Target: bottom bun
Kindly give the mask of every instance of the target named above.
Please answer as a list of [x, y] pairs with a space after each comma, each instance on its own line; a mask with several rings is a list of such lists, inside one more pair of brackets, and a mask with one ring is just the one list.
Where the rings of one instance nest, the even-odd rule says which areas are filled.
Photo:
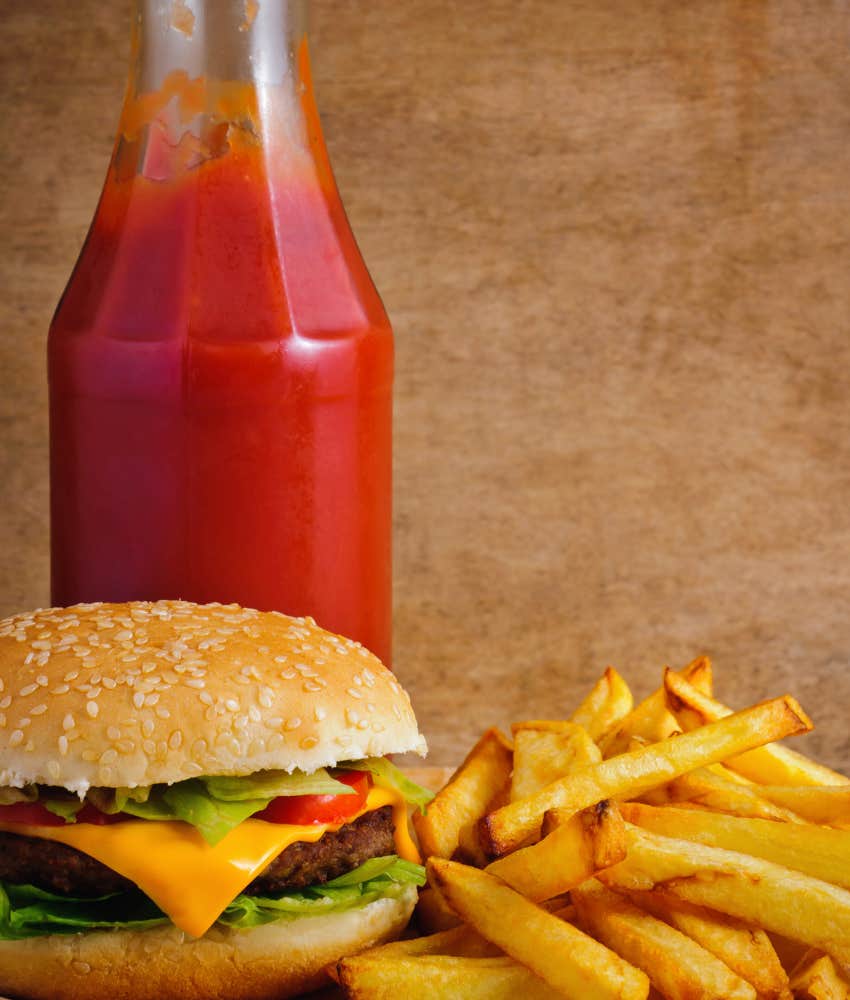
[[0, 942], [0, 991], [19, 1000], [237, 1000], [279, 1000], [321, 987], [329, 980], [324, 967], [338, 959], [398, 936], [407, 924], [416, 901], [417, 889], [411, 885], [397, 898], [384, 898], [353, 910], [271, 923], [247, 930], [235, 930], [216, 926], [200, 939], [191, 939], [172, 925], [141, 931], [103, 931]]

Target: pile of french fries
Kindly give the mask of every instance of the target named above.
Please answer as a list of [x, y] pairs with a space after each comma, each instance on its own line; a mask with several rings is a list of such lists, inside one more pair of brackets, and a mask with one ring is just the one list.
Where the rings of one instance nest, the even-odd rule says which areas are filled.
[[427, 866], [429, 885], [421, 894], [416, 916], [423, 936], [386, 945], [340, 962], [335, 976], [349, 997], [383, 1000], [569, 997], [578, 1000], [719, 1000], [850, 1000], [850, 780], [775, 741], [812, 729], [811, 721], [793, 697], [783, 696], [735, 713], [714, 699], [711, 662], [702, 656], [680, 672], [665, 670], [661, 687], [637, 706], [623, 678], [610, 667], [569, 720], [518, 722], [510, 740], [495, 728], [487, 731], [415, 825]]

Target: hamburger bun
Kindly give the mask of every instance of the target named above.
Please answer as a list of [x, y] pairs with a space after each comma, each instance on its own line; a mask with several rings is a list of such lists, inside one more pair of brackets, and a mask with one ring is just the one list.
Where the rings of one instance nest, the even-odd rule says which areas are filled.
[[327, 983], [326, 965], [398, 936], [407, 924], [418, 896], [414, 886], [403, 897], [379, 899], [359, 909], [272, 923], [242, 931], [216, 926], [202, 938], [193, 941], [172, 925], [140, 932], [122, 931], [50, 936], [0, 943], [0, 987], [12, 996], [24, 1000], [198, 1000], [205, 997], [226, 1000], [279, 1000], [313, 990]]
[[[64, 788], [82, 797], [91, 787], [117, 788], [169, 784], [204, 775], [244, 775], [268, 769], [309, 772], [345, 761], [425, 749], [407, 694], [384, 666], [360, 644], [320, 629], [312, 620], [216, 604], [202, 606], [182, 601], [85, 604], [18, 615], [0, 622], [0, 786], [16, 788], [34, 784]], [[397, 936], [409, 919], [417, 894], [412, 885], [393, 898], [380, 898], [356, 909], [278, 921], [242, 931], [218, 924], [195, 940], [171, 924], [140, 930], [93, 931], [0, 941], [0, 991], [28, 1000], [170, 1000], [174, 998], [278, 998], [292, 996], [325, 983], [324, 967], [341, 957]]]
[[310, 619], [215, 604], [201, 606], [180, 600], [121, 604], [88, 604], [18, 615], [0, 622], [0, 786], [52, 785], [82, 794], [90, 787], [133, 787], [175, 782], [201, 775], [240, 775], [268, 769], [312, 771], [342, 761], [425, 749], [407, 694], [380, 661], [360, 644], [325, 631]]

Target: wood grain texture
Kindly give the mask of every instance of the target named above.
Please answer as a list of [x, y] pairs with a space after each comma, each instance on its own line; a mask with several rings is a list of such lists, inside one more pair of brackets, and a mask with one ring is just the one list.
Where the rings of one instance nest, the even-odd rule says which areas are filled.
[[[659, 681], [662, 663], [680, 666], [702, 651], [714, 656], [721, 699], [736, 705], [792, 689], [819, 727], [796, 745], [839, 767], [850, 762], [845, 709], [850, 700], [850, 284], [846, 278], [850, 247], [850, 13], [845, 5], [786, 0], [622, 3], [618, 0], [470, 0], [466, 3], [321, 0], [313, 9], [316, 81], [329, 147], [349, 215], [397, 330], [395, 530], [396, 669], [409, 688], [438, 763], [450, 763], [489, 723], [566, 714], [608, 662], [619, 668], [641, 696]], [[0, 71], [7, 134], [0, 148], [0, 289], [0, 611], [47, 601], [47, 503], [44, 344], [47, 326], [97, 200], [123, 88], [130, 6], [90, 0], [4, 0]]]

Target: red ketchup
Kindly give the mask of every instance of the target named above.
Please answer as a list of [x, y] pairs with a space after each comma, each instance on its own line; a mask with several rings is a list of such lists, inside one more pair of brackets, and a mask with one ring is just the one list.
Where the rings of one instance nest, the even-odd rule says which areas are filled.
[[52, 596], [54, 603], [167, 598], [226, 602], [314, 617], [321, 626], [354, 638], [390, 662], [392, 334], [382, 305], [358, 251], [331, 173], [313, 97], [304, 37], [292, 62], [299, 86], [262, 89], [252, 81], [220, 83], [171, 71], [158, 92], [128, 96], [109, 174], [90, 232], [49, 331], [51, 440]]

